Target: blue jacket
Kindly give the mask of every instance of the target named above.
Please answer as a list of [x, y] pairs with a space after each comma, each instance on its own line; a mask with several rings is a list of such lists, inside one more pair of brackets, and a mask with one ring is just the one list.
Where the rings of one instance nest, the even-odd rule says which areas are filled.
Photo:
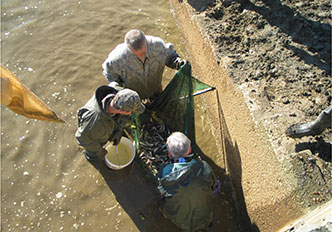
[[198, 158], [194, 158], [187, 162], [179, 162], [166, 165], [166, 166], [159, 171], [159, 182], [158, 189], [164, 198], [161, 204], [161, 209], [167, 218], [183, 230], [193, 231], [206, 228], [211, 223], [213, 214], [213, 191], [217, 185], [216, 177], [211, 167], [206, 162], [201, 160]]

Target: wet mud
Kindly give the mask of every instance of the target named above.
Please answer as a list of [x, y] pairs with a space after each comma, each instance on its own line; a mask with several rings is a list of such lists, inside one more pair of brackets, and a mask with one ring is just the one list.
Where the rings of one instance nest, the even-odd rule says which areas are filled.
[[[332, 84], [331, 73], [331, 3], [319, 0], [309, 1], [250, 0], [252, 1], [228, 0], [219, 1], [211, 0], [188, 0], [178, 1], [172, 0], [176, 18], [192, 55], [192, 62], [202, 67], [196, 69], [196, 73], [206, 81], [215, 84], [221, 92], [220, 102], [225, 108], [224, 130], [220, 126], [222, 145], [228, 156], [227, 166], [232, 177], [232, 184], [237, 195], [239, 212], [251, 219], [242, 221], [242, 224], [253, 230], [269, 231], [279, 228], [308, 210], [312, 209], [332, 199], [331, 188], [331, 147], [332, 141], [331, 128], [326, 129], [321, 135], [293, 139], [286, 136], [285, 131], [292, 124], [313, 121], [320, 112], [331, 104], [331, 88]], [[251, 156], [252, 162], [256, 159], [257, 165], [264, 165], [259, 162], [260, 157], [252, 158], [261, 151], [258, 147], [250, 154], [249, 149], [242, 153], [241, 148], [245, 142], [241, 144], [234, 143], [234, 139], [240, 142], [242, 137], [247, 137], [248, 147], [256, 147], [257, 140], [251, 141], [245, 128], [239, 131], [236, 124], [246, 124], [238, 113], [243, 107], [238, 101], [238, 94], [231, 93], [230, 86], [234, 86], [234, 92], [241, 92], [245, 106], [254, 122], [254, 127], [247, 126], [259, 137], [264, 137], [274, 154], [265, 154], [277, 160], [273, 163], [280, 168], [280, 177], [276, 177], [271, 172], [261, 179], [269, 180], [272, 186], [275, 178], [281, 184], [268, 192], [253, 194], [251, 182], [266, 174], [258, 169], [253, 172], [246, 170], [251, 166], [245, 155]], [[273, 196], [266, 206], [260, 206], [256, 203], [269, 194]], [[278, 222], [269, 216], [263, 217], [268, 212], [279, 217]], [[216, 107], [209, 97], [207, 107]], [[274, 197], [285, 194], [281, 199], [275, 201]], [[212, 124], [216, 128], [217, 122], [212, 120]], [[229, 129], [229, 135], [225, 136], [225, 130]], [[271, 167], [265, 162], [266, 170]], [[227, 100], [235, 106], [228, 106]], [[204, 56], [206, 60], [201, 59], [197, 56]], [[262, 183], [255, 188], [262, 188]]]

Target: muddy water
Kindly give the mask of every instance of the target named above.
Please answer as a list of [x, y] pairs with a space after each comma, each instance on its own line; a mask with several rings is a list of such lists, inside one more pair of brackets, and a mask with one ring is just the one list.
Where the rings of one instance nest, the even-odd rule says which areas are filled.
[[[3, 231], [146, 231], [178, 231], [175, 227], [161, 216], [156, 208], [157, 196], [152, 185], [140, 177], [139, 170], [135, 164], [122, 171], [111, 171], [101, 163], [95, 168], [85, 160], [74, 136], [77, 124], [76, 111], [93, 95], [96, 86], [107, 83], [102, 74], [101, 65], [111, 49], [123, 40], [123, 36], [129, 29], [136, 28], [142, 29], [145, 33], [162, 37], [165, 41], [173, 43], [181, 56], [186, 56], [180, 35], [169, 8], [167, 1], [161, 0], [94, 1], [90, 0], [73, 1], [69, 0], [48, 1], [36, 0], [21, 1], [17, 0], [2, 0], [1, 22], [2, 26], [1, 37], [2, 46], [1, 63], [19, 77], [33, 92], [47, 103], [67, 123], [63, 124], [50, 123], [29, 119], [14, 113], [1, 105], [1, 223]], [[201, 110], [197, 113], [197, 141], [204, 153], [217, 155], [217, 150]], [[165, 83], [174, 75], [174, 70], [165, 70]]]

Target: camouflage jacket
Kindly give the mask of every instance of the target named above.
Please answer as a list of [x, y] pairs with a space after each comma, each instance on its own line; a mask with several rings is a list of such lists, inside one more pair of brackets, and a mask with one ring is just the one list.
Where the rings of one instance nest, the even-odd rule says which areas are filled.
[[129, 88], [136, 91], [142, 99], [151, 97], [160, 91], [162, 78], [163, 73], [165, 66], [175, 69], [177, 68], [178, 56], [171, 43], [165, 43], [160, 37], [146, 36], [147, 42], [147, 49], [144, 63], [134, 55], [124, 43], [118, 45], [115, 49], [111, 51], [107, 58], [102, 65], [104, 74], [109, 82], [118, 82], [123, 87]]

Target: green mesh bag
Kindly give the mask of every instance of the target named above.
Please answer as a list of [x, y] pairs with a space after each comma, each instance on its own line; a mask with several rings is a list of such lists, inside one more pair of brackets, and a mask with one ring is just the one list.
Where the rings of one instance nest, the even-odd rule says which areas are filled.
[[146, 111], [138, 117], [135, 115], [132, 116], [136, 147], [138, 149], [140, 135], [140, 131], [142, 123], [154, 114], [169, 128], [171, 132], [178, 131], [183, 132], [191, 140], [192, 144], [196, 144], [195, 134], [194, 109], [194, 96], [216, 89], [204, 83], [193, 77], [190, 63], [189, 63], [181, 67], [163, 91], [155, 100], [146, 107]]

